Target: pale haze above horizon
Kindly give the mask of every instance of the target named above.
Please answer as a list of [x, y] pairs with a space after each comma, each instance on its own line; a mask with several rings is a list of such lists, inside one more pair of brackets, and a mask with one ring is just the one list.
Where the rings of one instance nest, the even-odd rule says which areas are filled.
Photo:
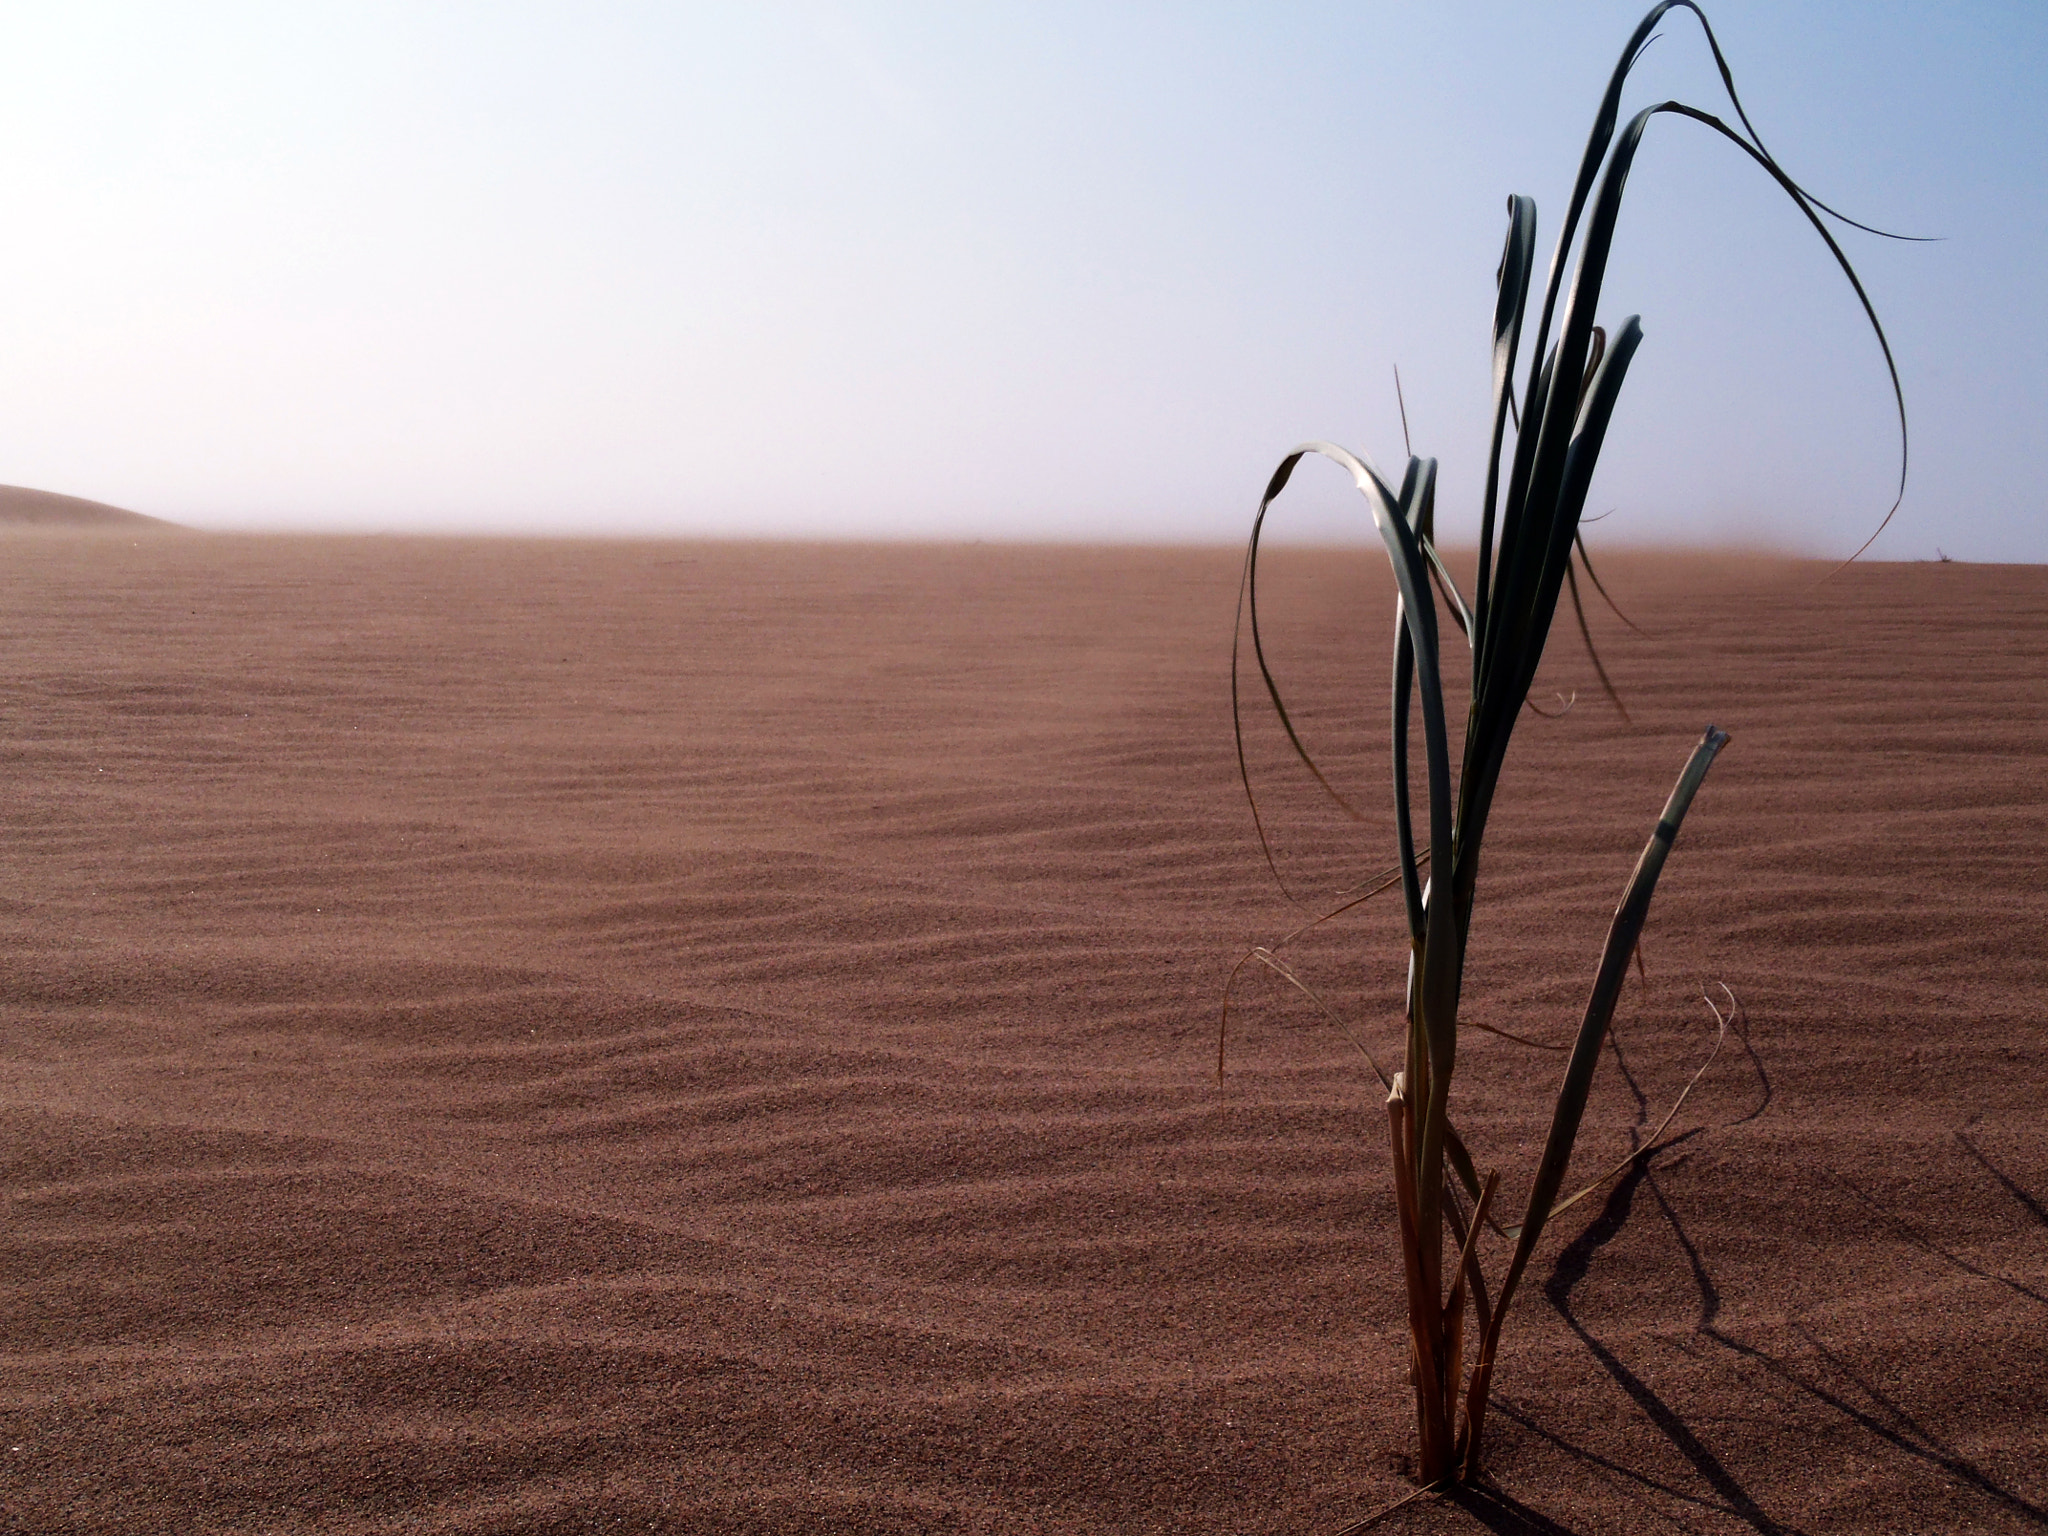
[[[1645, 3], [1606, 4], [687, 4], [121, 4], [9, 5], [0, 69], [0, 481], [86, 497], [203, 528], [1236, 542], [1278, 457], [1302, 439], [1332, 439], [1397, 470], [1405, 455], [1392, 371], [1399, 365], [1415, 452], [1439, 457], [1444, 542], [1471, 542], [1482, 483], [1493, 284], [1510, 192], [1536, 198], [1546, 260], [1602, 87]], [[2048, 6], [1704, 1], [1755, 127], [1792, 176], [1854, 219], [1937, 242], [1905, 244], [1838, 229], [1893, 342], [1911, 420], [1906, 500], [1870, 558], [2048, 561], [2048, 284]], [[1896, 493], [1898, 426], [1881, 354], [1849, 286], [1795, 206], [1753, 165], [1696, 123], [1656, 120], [1631, 178], [1601, 318], [1641, 313], [1645, 332], [1588, 506], [1607, 545], [1736, 543], [1845, 557], [1877, 526]], [[1672, 97], [1732, 117], [1697, 21], [1674, 11], [1636, 73], [1625, 109]], [[1275, 517], [1296, 538], [1357, 537], [1368, 519], [1333, 473], [1305, 472]]]

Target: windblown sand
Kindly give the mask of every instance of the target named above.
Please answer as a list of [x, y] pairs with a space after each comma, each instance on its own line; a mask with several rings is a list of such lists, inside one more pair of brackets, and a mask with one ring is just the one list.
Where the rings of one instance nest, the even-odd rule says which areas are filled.
[[[1228, 683], [1235, 552], [70, 535], [0, 542], [0, 1182], [0, 1527], [11, 1532], [1286, 1532], [1330, 1529], [1401, 1496], [1413, 1435], [1381, 1092], [1349, 1042], [1270, 972], [1240, 976], [1219, 1086], [1218, 1021], [1232, 965], [1391, 862], [1386, 767], [1390, 586], [1369, 554], [1276, 555], [1263, 614], [1306, 733], [1362, 819], [1320, 804], [1256, 699], [1248, 755], [1289, 904], [1264, 862], [1236, 770]], [[1523, 717], [1488, 849], [1467, 1014], [1554, 1043], [1574, 1029], [1613, 902], [1688, 750], [1710, 720], [1733, 732], [1668, 866], [1573, 1172], [1588, 1179], [1638, 1146], [1714, 1043], [1701, 986], [1726, 984], [1745, 1019], [1672, 1127], [1678, 1138], [1557, 1222], [1515, 1306], [1496, 1383], [1489, 1493], [1408, 1504], [1381, 1531], [2022, 1531], [2048, 1523], [2048, 878], [2048, 568], [1870, 564], [1815, 589], [1823, 567], [1754, 558], [1608, 556], [1601, 573], [1642, 636], [1597, 606], [1590, 619], [1630, 720], [1604, 701], [1565, 608], [1537, 698], [1562, 718]], [[1560, 1059], [1472, 1031], [1460, 1057], [1461, 1127], [1519, 1210]], [[1403, 973], [1399, 896], [1390, 892], [1284, 951], [1373, 1051], [1394, 1056]]]

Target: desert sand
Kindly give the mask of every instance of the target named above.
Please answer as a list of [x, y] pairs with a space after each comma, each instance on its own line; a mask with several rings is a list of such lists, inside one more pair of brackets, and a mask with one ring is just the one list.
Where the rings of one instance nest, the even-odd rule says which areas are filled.
[[[1257, 714], [1249, 753], [1286, 898], [1263, 860], [1236, 772], [1227, 681], [1236, 551], [135, 536], [112, 531], [1, 538], [0, 836], [0, 1528], [10, 1532], [1303, 1532], [1332, 1529], [1402, 1496], [1413, 1434], [1381, 1093], [1346, 1040], [1269, 974], [1240, 978], [1219, 1084], [1218, 1019], [1231, 967], [1390, 862], [1385, 714], [1392, 603], [1382, 561], [1364, 552], [1276, 554], [1267, 604], [1276, 662], [1358, 820], [1319, 803]], [[1613, 902], [1688, 750], [1710, 720], [1733, 733], [1666, 870], [1574, 1169], [1587, 1176], [1637, 1147], [1713, 1042], [1702, 984], [1731, 988], [1745, 1020], [1659, 1150], [1556, 1223], [1516, 1304], [1495, 1385], [1489, 1492], [1416, 1500], [1376, 1527], [1389, 1532], [2035, 1531], [2048, 1522], [2048, 1003], [2048, 568], [1926, 564], [1826, 567], [1758, 556], [1610, 554], [1601, 573], [1642, 636], [1600, 608], [1591, 621], [1630, 718], [1603, 701], [1565, 612], [1538, 693], [1562, 718], [1524, 717], [1483, 874], [1467, 1015], [1555, 1043], [1574, 1029]], [[1466, 1138], [1521, 1199], [1560, 1058], [1470, 1032], [1457, 1079]], [[1399, 1038], [1402, 923], [1393, 895], [1320, 928], [1288, 953], [1376, 1051]]]

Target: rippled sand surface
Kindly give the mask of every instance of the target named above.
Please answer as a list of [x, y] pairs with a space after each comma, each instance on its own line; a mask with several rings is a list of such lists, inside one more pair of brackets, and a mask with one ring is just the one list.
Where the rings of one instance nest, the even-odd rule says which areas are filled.
[[[0, 541], [0, 1414], [0, 1530], [24, 1532], [1279, 1532], [1325, 1530], [1401, 1496], [1412, 1430], [1381, 1095], [1350, 1044], [1266, 972], [1239, 978], [1220, 1086], [1217, 1025], [1231, 966], [1390, 862], [1385, 719], [1391, 591], [1365, 554], [1278, 554], [1264, 612], [1290, 700], [1360, 819], [1319, 804], [1259, 715], [1247, 751], [1287, 902], [1262, 856], [1236, 772], [1228, 680], [1235, 552], [17, 534]], [[1679, 1139], [1560, 1221], [1518, 1299], [1496, 1385], [1491, 1495], [1407, 1505], [1383, 1531], [2020, 1531], [2048, 1522], [2048, 877], [2048, 569], [1942, 564], [1824, 568], [1757, 557], [1611, 555], [1600, 573], [1643, 634], [1590, 614], [1628, 720], [1604, 700], [1565, 614], [1538, 695], [1559, 718], [1524, 717], [1488, 849], [1467, 1014], [1551, 1043], [1574, 1027], [1614, 899], [1687, 752], [1709, 720], [1733, 732], [1667, 871], [1578, 1157], [1588, 1176], [1637, 1146], [1713, 1043], [1702, 983], [1731, 988], [1747, 1020], [1681, 1114]], [[1300, 975], [1391, 1056], [1402, 984], [1399, 898], [1379, 898], [1293, 944]], [[1520, 1201], [1559, 1059], [1471, 1032], [1460, 1063], [1465, 1135]]]

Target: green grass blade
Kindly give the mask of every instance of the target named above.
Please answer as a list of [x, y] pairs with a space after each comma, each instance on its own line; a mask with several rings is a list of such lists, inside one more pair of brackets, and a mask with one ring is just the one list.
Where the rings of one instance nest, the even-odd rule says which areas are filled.
[[[1421, 507], [1434, 493], [1435, 461], [1412, 460], [1404, 480], [1404, 494], [1395, 493], [1375, 468], [1346, 449], [1324, 442], [1309, 442], [1290, 450], [1272, 475], [1255, 516], [1241, 582], [1231, 664], [1231, 702], [1237, 762], [1267, 865], [1285, 892], [1250, 782], [1242, 715], [1242, 649], [1248, 629], [1254, 661], [1269, 700], [1293, 750], [1327, 795], [1357, 821], [1365, 819], [1326, 777], [1301, 738], [1264, 651], [1257, 610], [1257, 563], [1265, 519], [1302, 459], [1312, 454], [1327, 457], [1347, 470], [1366, 499], [1385, 540], [1394, 524], [1410, 549], [1417, 547], [1411, 526]], [[1441, 686], [1438, 675], [1434, 612], [1428, 601], [1427, 568], [1418, 551], [1413, 562], [1398, 559], [1396, 573], [1408, 614], [1415, 613], [1416, 592], [1422, 600], [1420, 629], [1409, 619], [1410, 634], [1428, 634], [1428, 659], [1422, 675], [1426, 724], [1433, 712], [1437, 734], [1442, 735]], [[1440, 766], [1447, 790], [1448, 760]]]
[[1329, 781], [1303, 743], [1279, 691], [1278, 683], [1265, 657], [1257, 612], [1257, 563], [1265, 518], [1301, 459], [1325, 445], [1307, 444], [1292, 450], [1273, 473], [1254, 519], [1241, 580], [1233, 631], [1230, 674], [1233, 729], [1237, 764], [1265, 862], [1277, 885], [1289, 900], [1296, 900], [1279, 871], [1251, 783], [1244, 736], [1241, 683], [1243, 641], [1248, 626], [1254, 658], [1269, 699], [1296, 754], [1327, 795], [1356, 822], [1367, 820]]
[[[1740, 100], [1730, 68], [1705, 13], [1691, 0], [1671, 0], [1671, 4], [1659, 8], [1659, 12], [1680, 6], [1693, 13], [1701, 27], [1729, 100], [1756, 150], [1772, 159], [1759, 133]], [[1802, 198], [1841, 223], [1881, 238], [1910, 243], [1931, 243], [1941, 237], [1916, 237], [1883, 230], [1857, 220], [1824, 202], [1804, 187], [1793, 184], [1792, 189]]]
[[1254, 519], [1240, 591], [1239, 621], [1233, 647], [1233, 717], [1238, 726], [1239, 765], [1249, 793], [1249, 780], [1244, 757], [1238, 693], [1238, 649], [1236, 641], [1248, 624], [1256, 666], [1270, 701], [1292, 748], [1326, 794], [1355, 820], [1364, 821], [1365, 817], [1329, 782], [1302, 741], [1265, 655], [1257, 605], [1257, 564], [1265, 517], [1301, 458], [1314, 449], [1304, 446], [1291, 452], [1276, 471]]
[[1547, 520], [1548, 541], [1533, 600], [1522, 621], [1529, 627], [1512, 638], [1510, 652], [1520, 663], [1499, 703], [1512, 710], [1526, 698], [1543, 654], [1565, 577], [1569, 571], [1578, 525], [1619, 392], [1643, 334], [1637, 316], [1626, 318], [1588, 383], [1565, 455], [1563, 470]]
[[1544, 300], [1534, 339], [1529, 389], [1524, 393], [1523, 428], [1518, 436], [1516, 480], [1526, 487], [1523, 451], [1535, 448], [1533, 436], [1544, 416], [1535, 403], [1538, 374], [1549, 369], [1548, 351], [1551, 325], [1564, 280], [1566, 261], [1576, 239], [1578, 226], [1608, 153], [1619, 117], [1620, 99], [1627, 78], [1648, 42], [1657, 23], [1675, 4], [1690, 4], [1690, 0], [1663, 0], [1649, 11], [1628, 40], [1605, 88], [1586, 147], [1547, 275]]
[[1601, 661], [1587, 620], [1576, 577], [1571, 566], [1566, 564], [1566, 579], [1578, 628], [1588, 657], [1607, 697], [1626, 723], [1631, 723], [1631, 718]]
[[1604, 586], [1593, 565], [1581, 530], [1575, 533], [1575, 540], [1583, 569], [1602, 599], [1621, 622], [1637, 634], [1648, 638], [1650, 634], [1623, 612]]
[[1414, 842], [1409, 769], [1409, 731], [1414, 670], [1414, 652], [1405, 614], [1405, 599], [1397, 599], [1391, 730], [1394, 808], [1399, 866], [1412, 949], [1419, 951], [1424, 941], [1425, 919]]
[[1537, 212], [1532, 199], [1514, 194], [1508, 200], [1509, 226], [1497, 275], [1497, 288], [1492, 365], [1493, 428], [1489, 447], [1473, 608], [1474, 630], [1483, 630], [1491, 586], [1491, 569], [1502, 452], [1512, 404], [1513, 378], [1533, 268]]
[[1450, 770], [1439, 661], [1440, 649], [1427, 565], [1411, 525], [1424, 493], [1434, 493], [1435, 461], [1414, 459], [1399, 503], [1361, 484], [1372, 506], [1375, 522], [1389, 554], [1400, 595], [1405, 632], [1413, 654], [1416, 688], [1424, 719], [1425, 770], [1430, 820], [1431, 877], [1437, 890], [1449, 890], [1450, 814]]
[[1493, 583], [1480, 644], [1475, 655], [1474, 698], [1478, 700], [1481, 680], [1496, 663], [1504, 630], [1509, 627], [1507, 615], [1514, 610], [1520, 585], [1529, 482], [1536, 442], [1536, 426], [1546, 411], [1555, 360], [1554, 347], [1535, 371], [1523, 399], [1522, 422], [1510, 467], [1509, 482], [1500, 516], [1498, 552], [1493, 564]]
[[[1714, 116], [1678, 102], [1666, 102], [1651, 111], [1669, 112], [1695, 120], [1713, 128], [1746, 153], [1778, 182], [1801, 210], [1822, 239], [1852, 287], [1881, 348], [1895, 399], [1900, 439], [1899, 477], [1894, 501], [1877, 528], [1841, 566], [1853, 563], [1884, 531], [1902, 503], [1907, 481], [1909, 447], [1907, 416], [1902, 385], [1893, 353], [1873, 304], [1845, 252], [1816, 211], [1824, 206], [1805, 193], [1760, 145], [1750, 143]], [[1844, 222], [1855, 223], [1838, 214], [1832, 214]], [[1901, 239], [1918, 237], [1890, 236]]]
[[[1403, 505], [1410, 506], [1409, 523], [1437, 590], [1443, 599], [1446, 609], [1470, 646], [1473, 638], [1473, 623], [1471, 613], [1450, 571], [1436, 550], [1434, 522], [1435, 502], [1435, 478], [1432, 473], [1422, 481], [1417, 498], [1410, 504], [1407, 488], [1404, 484]], [[1411, 464], [1420, 463], [1411, 457]]]
[[1448, 1096], [1457, 1047], [1456, 1013], [1463, 972], [1463, 927], [1452, 902], [1455, 843], [1449, 755], [1442, 700], [1437, 628], [1429, 589], [1430, 571], [1419, 534], [1426, 527], [1433, 502], [1436, 466], [1430, 459], [1404, 485], [1405, 496], [1396, 516], [1377, 516], [1408, 612], [1424, 721], [1430, 820], [1430, 884], [1423, 896], [1425, 930], [1418, 964], [1411, 962], [1410, 1013], [1410, 1067], [1415, 1107], [1412, 1144], [1416, 1213], [1423, 1284], [1434, 1307], [1441, 1301], [1444, 1168], [1448, 1123]]

